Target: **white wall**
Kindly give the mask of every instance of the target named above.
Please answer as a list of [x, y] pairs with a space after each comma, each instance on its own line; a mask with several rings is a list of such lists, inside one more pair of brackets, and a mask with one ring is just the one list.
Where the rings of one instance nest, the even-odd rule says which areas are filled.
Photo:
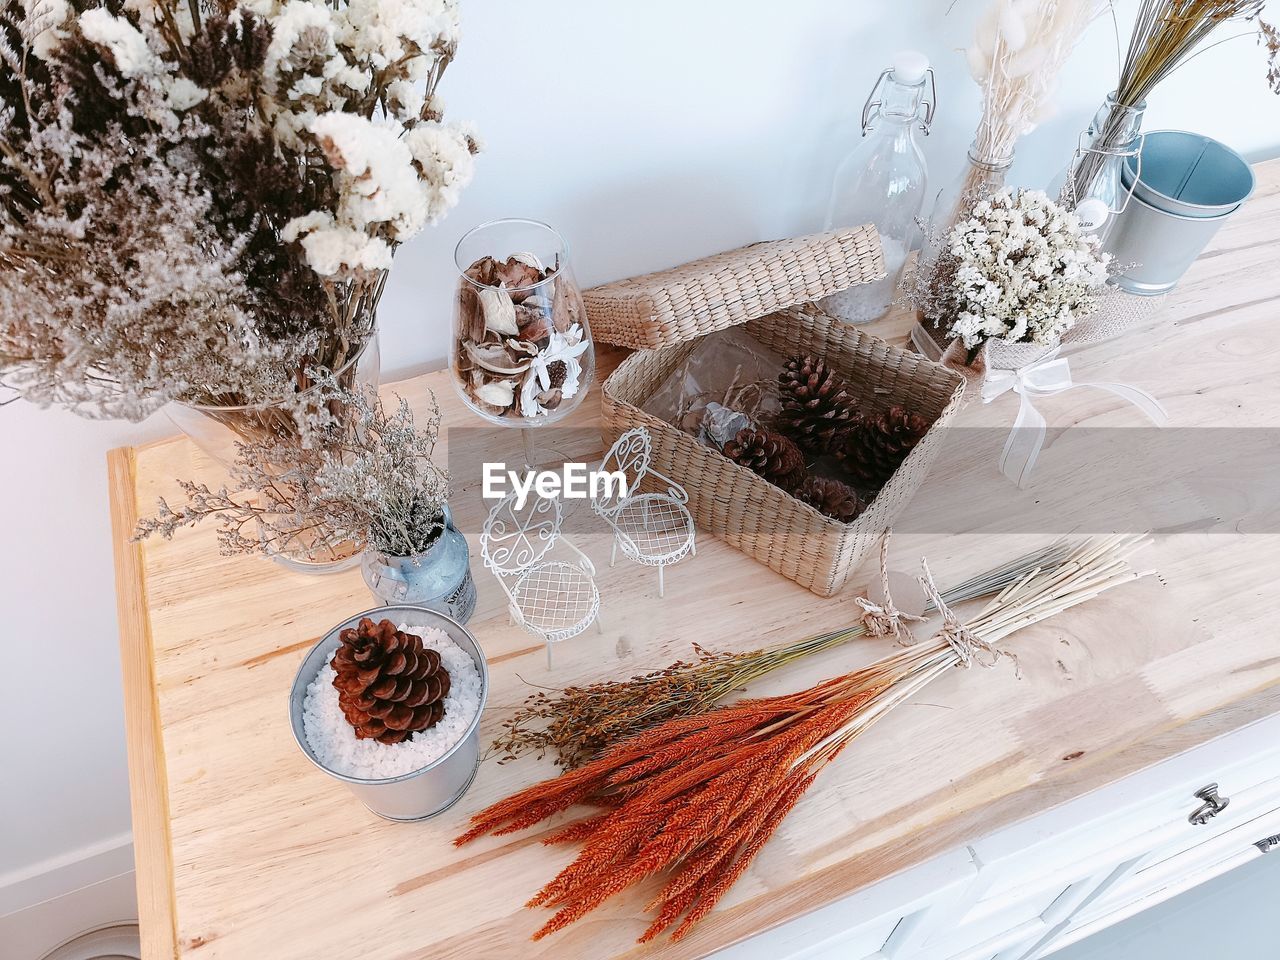
[[[382, 311], [384, 366], [394, 373], [438, 363], [446, 351], [453, 244], [468, 227], [494, 216], [527, 215], [551, 221], [570, 238], [580, 281], [590, 284], [675, 263], [732, 246], [817, 229], [834, 163], [856, 135], [855, 122], [869, 87], [893, 50], [916, 45], [937, 64], [940, 104], [927, 154], [937, 183], [953, 178], [976, 122], [978, 96], [955, 49], [963, 46], [982, 4], [963, 0], [947, 15], [948, 0], [837, 2], [833, 0], [658, 0], [627, 4], [582, 0], [467, 0], [462, 52], [443, 85], [451, 116], [475, 119], [489, 143], [475, 183], [448, 221], [402, 250]], [[129, 828], [104, 460], [107, 448], [169, 431], [163, 420], [142, 427], [93, 423], [15, 403], [0, 412], [0, 494], [7, 540], [0, 559], [5, 689], [0, 707], [0, 885], [48, 858], [60, 858]], [[1262, 53], [1249, 38], [1215, 49], [1165, 84], [1150, 105], [1148, 128], [1183, 127], [1214, 135], [1256, 158], [1280, 154], [1280, 100], [1265, 91]], [[1065, 73], [1060, 115], [1022, 142], [1012, 180], [1042, 187], [1065, 162], [1077, 136], [1115, 78], [1117, 53], [1110, 25], [1101, 21]], [[1133, 0], [1121, 0], [1121, 23], [1132, 13]]]

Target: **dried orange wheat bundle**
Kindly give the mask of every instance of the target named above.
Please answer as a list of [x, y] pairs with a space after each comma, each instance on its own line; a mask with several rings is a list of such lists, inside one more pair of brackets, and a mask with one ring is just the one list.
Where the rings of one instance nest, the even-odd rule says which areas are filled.
[[533, 938], [539, 939], [579, 919], [611, 897], [649, 877], [662, 874], [666, 885], [645, 909], [657, 915], [639, 940], [647, 942], [675, 925], [671, 939], [680, 940], [731, 888], [822, 769], [875, 721], [955, 666], [992, 661], [1000, 655], [995, 645], [1010, 634], [1146, 574], [1131, 569], [1127, 558], [1146, 541], [1142, 537], [1118, 536], [1089, 541], [1054, 562], [1033, 569], [1001, 590], [974, 618], [962, 624], [938, 594], [926, 567], [921, 582], [944, 617], [937, 636], [860, 669], [794, 694], [737, 702], [702, 714], [671, 719], [614, 746], [588, 765], [531, 787], [474, 815], [471, 830], [454, 841], [460, 845], [486, 834], [506, 834], [522, 830], [579, 805], [596, 805], [598, 812], [568, 824], [544, 839], [545, 843], [581, 843], [579, 855], [527, 903], [557, 910]]

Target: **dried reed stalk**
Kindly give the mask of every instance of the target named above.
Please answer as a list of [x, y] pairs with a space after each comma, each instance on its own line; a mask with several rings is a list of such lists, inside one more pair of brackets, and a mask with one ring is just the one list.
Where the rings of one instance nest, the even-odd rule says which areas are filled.
[[[696, 661], [677, 661], [660, 670], [623, 680], [567, 687], [553, 696], [541, 691], [530, 695], [504, 727], [491, 746], [502, 763], [533, 752], [539, 757], [553, 751], [557, 765], [573, 770], [596, 757], [607, 748], [667, 720], [704, 713], [731, 694], [782, 667], [867, 635], [864, 621], [846, 627], [777, 646], [740, 653], [711, 652], [694, 643]], [[996, 594], [1034, 569], [1061, 559], [1068, 551], [1061, 541], [1028, 553], [967, 580], [941, 594], [945, 604], [955, 604]], [[930, 600], [925, 613], [936, 612]]]
[[948, 609], [938, 637], [795, 694], [746, 700], [702, 714], [671, 719], [617, 745], [586, 766], [528, 788], [474, 815], [471, 830], [456, 840], [458, 846], [486, 834], [505, 834], [528, 828], [582, 803], [603, 806], [605, 811], [576, 821], [545, 838], [546, 843], [581, 842], [579, 855], [531, 899], [527, 905], [552, 907], [557, 912], [533, 936], [537, 940], [574, 922], [616, 894], [649, 877], [664, 874], [665, 886], [645, 909], [658, 915], [639, 940], [646, 943], [673, 926], [672, 940], [679, 940], [723, 898], [828, 762], [879, 719], [953, 667], [971, 663], [978, 652], [995, 653], [995, 644], [1010, 634], [1145, 575], [1130, 568], [1128, 557], [1146, 542], [1142, 537], [1116, 536], [1088, 542], [1055, 561], [1029, 571], [1000, 591], [973, 619], [962, 625]]
[[1106, 152], [1124, 148], [1130, 125], [1128, 115], [1145, 100], [1155, 87], [1190, 58], [1206, 38], [1225, 22], [1257, 19], [1264, 6], [1263, 0], [1141, 0], [1115, 94], [1115, 104], [1092, 143], [1093, 152], [1085, 153], [1072, 175], [1071, 184], [1075, 197], [1085, 197], [1107, 161]]

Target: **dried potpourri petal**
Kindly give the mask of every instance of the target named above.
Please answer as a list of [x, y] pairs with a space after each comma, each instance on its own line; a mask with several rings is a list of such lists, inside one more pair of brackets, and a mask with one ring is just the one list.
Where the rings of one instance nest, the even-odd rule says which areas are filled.
[[488, 286], [495, 286], [499, 283], [496, 273], [497, 263], [493, 258], [487, 256], [476, 261], [464, 271], [465, 275], [477, 284]]
[[557, 282], [552, 284], [554, 289], [552, 314], [555, 330], [560, 333], [566, 333], [572, 327], [581, 323], [583, 308], [580, 293], [574, 285], [566, 283]]
[[483, 340], [486, 332], [484, 310], [478, 290], [470, 283], [460, 280], [458, 295], [459, 325], [460, 342], [478, 342]]
[[514, 303], [508, 291], [503, 286], [485, 287], [478, 292], [483, 311], [486, 331], [502, 336], [514, 336], [519, 334]]
[[[482, 410], [496, 416], [539, 416], [554, 410], [580, 389], [580, 365], [577, 358], [585, 349], [582, 322], [583, 307], [579, 293], [571, 283], [557, 283], [558, 262], [547, 268], [533, 253], [516, 253], [502, 261], [487, 256], [475, 261], [464, 272], [459, 291], [459, 343], [455, 355], [456, 373], [468, 396]], [[547, 374], [552, 365], [556, 368], [556, 383]]]
[[537, 307], [529, 307], [527, 302], [516, 307], [516, 318], [518, 326], [518, 335], [522, 340], [535, 343], [541, 346], [545, 346], [552, 332], [552, 323], [549, 313]]
[[498, 282], [502, 283], [513, 292], [513, 298], [520, 302], [531, 293], [530, 289], [543, 281], [550, 273], [541, 267], [540, 261], [531, 254], [515, 254], [503, 263], [496, 266], [495, 273]]

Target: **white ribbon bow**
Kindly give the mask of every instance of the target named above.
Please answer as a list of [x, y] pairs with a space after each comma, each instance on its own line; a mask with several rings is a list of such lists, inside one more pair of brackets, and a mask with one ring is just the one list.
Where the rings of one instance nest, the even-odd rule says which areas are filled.
[[1034, 405], [1033, 399], [1052, 396], [1078, 387], [1093, 387], [1113, 393], [1136, 407], [1159, 427], [1168, 422], [1167, 412], [1151, 393], [1129, 385], [1110, 382], [1089, 382], [1077, 383], [1072, 380], [1068, 358], [1058, 358], [1058, 347], [1042, 358], [1016, 370], [989, 370], [982, 387], [982, 403], [989, 403], [1011, 390], [1020, 396], [1020, 405], [1016, 420], [1002, 451], [999, 464], [1001, 471], [1021, 488], [1028, 482], [1046, 436], [1046, 421]]

